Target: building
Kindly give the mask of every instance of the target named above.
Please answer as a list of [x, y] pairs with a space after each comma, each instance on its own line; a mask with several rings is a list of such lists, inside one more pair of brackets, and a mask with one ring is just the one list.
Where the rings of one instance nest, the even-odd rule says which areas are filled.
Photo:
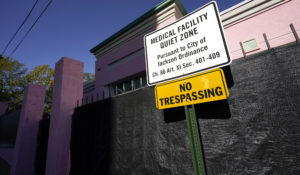
[[[85, 104], [97, 99], [101, 99], [129, 92], [142, 87], [146, 86], [144, 47], [143, 40], [144, 35], [150, 32], [161, 28], [173, 22], [187, 14], [183, 6], [179, 0], [164, 0], [155, 7], [131, 23], [90, 50], [95, 56], [97, 60], [95, 66], [95, 81], [85, 85], [83, 103]], [[220, 13], [220, 15], [231, 56], [233, 60], [268, 49], [266, 39], [270, 47], [274, 47], [286, 44], [295, 41], [295, 38], [290, 26], [291, 23], [299, 34], [300, 26], [300, 11], [299, 13], [300, 3], [296, 0], [246, 0]]]

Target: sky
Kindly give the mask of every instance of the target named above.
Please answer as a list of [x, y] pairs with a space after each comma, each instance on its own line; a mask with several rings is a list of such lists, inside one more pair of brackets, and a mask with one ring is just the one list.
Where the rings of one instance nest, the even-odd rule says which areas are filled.
[[[163, 1], [161, 0], [70, 0], [53, 0], [50, 6], [41, 17], [22, 43], [14, 53], [10, 57], [24, 64], [30, 70], [39, 65], [47, 64], [54, 68], [56, 63], [60, 58], [65, 56], [71, 58], [84, 62], [84, 71], [90, 73], [94, 73], [95, 57], [88, 51], [109, 37]], [[36, 0], [0, 0], [0, 54], [2, 54], [5, 47], [26, 16], [29, 12]], [[3, 55], [8, 57], [14, 49], [50, 0], [39, 0], [33, 12]], [[181, 2], [188, 13], [193, 11], [211, 1], [209, 0], [181, 0]], [[216, 0], [220, 12], [244, 0]]]

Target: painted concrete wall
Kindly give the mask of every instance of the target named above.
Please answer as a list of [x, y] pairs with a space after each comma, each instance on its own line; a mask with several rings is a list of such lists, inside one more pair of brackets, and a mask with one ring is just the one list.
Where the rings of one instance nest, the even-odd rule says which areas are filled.
[[[70, 137], [71, 129], [71, 117], [73, 110], [77, 105], [77, 101], [82, 99], [83, 85], [83, 63], [69, 58], [64, 57], [56, 64], [52, 106], [51, 117], [51, 121], [49, 134], [48, 149], [46, 168], [46, 174], [53, 175], [64, 175], [69, 174], [70, 161], [69, 158]], [[16, 143], [14, 148], [0, 147], [0, 157], [11, 166], [11, 175], [30, 175], [34, 174], [34, 164], [37, 145], [37, 138], [39, 122], [42, 118], [44, 105], [45, 88], [37, 85], [29, 85], [25, 90], [21, 113], [18, 128]]]
[[[99, 93], [101, 98], [105, 85], [109, 84], [135, 74], [145, 71], [145, 60], [144, 51], [142, 51], [133, 58], [126, 62], [115, 67], [110, 69], [106, 66], [122, 58], [131, 54], [131, 53], [143, 48], [144, 44], [143, 38], [145, 34], [150, 32], [161, 28], [175, 21], [183, 15], [176, 6], [174, 15], [150, 30], [146, 31], [142, 34], [135, 38], [113, 51], [107, 54], [102, 57], [98, 58], [95, 65], [96, 69], [96, 77], [95, 75], [96, 84], [94, 94]], [[97, 72], [100, 67], [101, 71]]]
[[37, 144], [37, 138], [39, 122], [42, 119], [44, 106], [45, 88], [41, 86], [37, 85], [28, 85], [25, 90], [24, 95], [19, 121], [17, 133], [16, 140], [14, 147], [0, 147], [0, 157], [4, 160], [10, 165], [11, 169], [11, 175], [30, 175], [34, 174], [34, 163]]
[[44, 105], [45, 91], [46, 93], [45, 87], [37, 85], [30, 85], [25, 89], [24, 96], [22, 105], [22, 109], [19, 122], [17, 136], [14, 151], [14, 156], [11, 173], [13, 175], [30, 175], [34, 174], [34, 166], [35, 156], [37, 144], [37, 137], [39, 125], [39, 121], [41, 120], [43, 115]]
[[300, 2], [297, 0], [292, 0], [268, 10], [255, 16], [240, 22], [224, 29], [227, 42], [229, 46], [230, 52], [232, 59], [237, 59], [243, 56], [239, 42], [246, 41], [255, 38], [260, 48], [259, 50], [251, 53], [260, 52], [267, 49], [266, 43], [264, 42], [263, 33], [265, 33], [270, 41], [271, 47], [275, 47], [295, 41], [295, 39], [289, 26], [292, 22], [300, 35], [300, 11], [299, 13], [300, 6]]
[[[266, 50], [266, 45], [263, 37], [263, 33], [266, 33], [268, 38], [269, 38], [271, 47], [275, 47], [295, 41], [294, 37], [289, 26], [292, 22], [300, 35], [300, 26], [300, 4], [298, 0], [292, 0], [268, 10], [250, 18], [225, 28], [224, 30], [232, 59], [237, 59], [243, 56], [239, 42], [255, 38], [260, 48], [259, 50], [253, 52], [247, 53], [247, 55]], [[109, 84], [140, 72], [145, 71], [145, 58], [144, 53], [140, 54], [134, 58], [127, 62], [110, 69], [109, 70], [107, 65], [139, 49], [143, 47], [143, 35], [142, 35], [128, 42], [124, 45], [98, 59], [95, 64], [96, 80], [96, 87], [94, 93], [103, 94], [104, 88], [105, 85]], [[175, 21], [181, 17], [181, 13], [177, 9], [175, 16], [157, 26], [156, 30], [166, 25]], [[96, 71], [100, 68], [100, 72]]]
[[77, 105], [77, 100], [82, 99], [83, 87], [83, 63], [66, 57], [64, 57], [56, 63], [55, 68], [54, 83], [52, 105], [49, 134], [48, 145], [47, 159], [46, 166], [46, 175], [65, 175], [69, 174], [69, 170], [70, 162], [69, 157], [70, 140], [71, 128], [71, 118], [74, 109]]

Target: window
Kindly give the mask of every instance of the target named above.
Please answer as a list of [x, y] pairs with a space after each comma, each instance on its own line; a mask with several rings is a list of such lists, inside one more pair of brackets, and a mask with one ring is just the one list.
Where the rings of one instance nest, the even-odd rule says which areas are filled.
[[143, 87], [147, 85], [147, 83], [146, 76], [143, 76], [142, 79], [142, 85]]
[[242, 46], [243, 48], [246, 53], [254, 51], [259, 49], [258, 45], [255, 39], [253, 39], [246, 41], [242, 42]]
[[138, 77], [134, 79], [134, 88], [137, 89], [141, 87], [140, 77]]
[[111, 95], [116, 95], [121, 94], [125, 92], [127, 92], [147, 86], [147, 83], [146, 76], [139, 76], [135, 78], [121, 83], [119, 83], [115, 85], [111, 86], [113, 88], [114, 94]]
[[119, 83], [121, 84], [117, 84], [116, 87], [116, 94], [120, 94], [123, 93], [123, 83]]
[[131, 80], [126, 82], [125, 83], [125, 92], [131, 91], [132, 89], [132, 81]]

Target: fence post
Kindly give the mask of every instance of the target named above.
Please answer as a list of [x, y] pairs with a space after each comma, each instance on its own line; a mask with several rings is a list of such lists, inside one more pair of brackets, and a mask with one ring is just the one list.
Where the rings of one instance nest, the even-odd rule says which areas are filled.
[[263, 33], [263, 36], [267, 46], [268, 50], [272, 49], [271, 48], [269, 42], [265, 33]]
[[242, 44], [242, 42], [240, 42], [240, 46], [243, 54], [243, 57], [246, 58], [246, 54]]
[[71, 126], [71, 117], [76, 106], [77, 99], [81, 99], [83, 95], [83, 63], [69, 58], [64, 57], [56, 63], [55, 68], [54, 84], [50, 124], [47, 155], [46, 170], [46, 175], [65, 175], [69, 174], [70, 166], [70, 148]]
[[297, 43], [300, 42], [298, 35], [295, 29], [293, 24], [290, 24], [290, 27], [295, 38]]
[[45, 87], [37, 85], [28, 85], [25, 90], [24, 95], [20, 117], [18, 127], [17, 136], [15, 146], [11, 172], [12, 175], [30, 175], [34, 174], [34, 166], [35, 156], [37, 144], [37, 138], [39, 125], [39, 121], [42, 119], [44, 107]]

